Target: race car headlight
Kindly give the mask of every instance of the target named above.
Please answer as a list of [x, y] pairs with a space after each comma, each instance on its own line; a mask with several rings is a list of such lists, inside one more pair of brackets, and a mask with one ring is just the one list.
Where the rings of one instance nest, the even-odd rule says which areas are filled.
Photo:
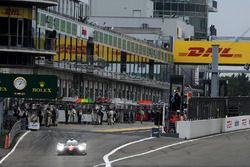
[[78, 144], [78, 149], [79, 151], [83, 151], [86, 150], [86, 144], [84, 143], [79, 145]]
[[59, 151], [63, 151], [64, 149], [64, 145], [60, 143], [58, 143], [57, 146], [57, 150]]

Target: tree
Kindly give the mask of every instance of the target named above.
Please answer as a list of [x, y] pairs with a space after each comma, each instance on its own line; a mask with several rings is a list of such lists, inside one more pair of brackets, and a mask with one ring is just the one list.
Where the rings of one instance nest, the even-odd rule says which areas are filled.
[[250, 90], [249, 92], [250, 86], [249, 78], [246, 74], [242, 73], [243, 74], [238, 74], [236, 77], [233, 73], [233, 75], [229, 77], [230, 76], [221, 77], [221, 79], [226, 80], [228, 80], [228, 96], [249, 96], [250, 94]]

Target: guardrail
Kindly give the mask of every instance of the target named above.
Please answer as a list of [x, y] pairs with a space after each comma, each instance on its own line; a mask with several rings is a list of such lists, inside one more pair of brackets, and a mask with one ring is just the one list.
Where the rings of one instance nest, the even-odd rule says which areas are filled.
[[6, 134], [5, 141], [5, 143], [4, 148], [6, 149], [10, 147], [15, 137], [19, 132], [20, 134], [21, 128], [21, 120], [18, 121], [14, 124], [12, 128], [8, 134]]

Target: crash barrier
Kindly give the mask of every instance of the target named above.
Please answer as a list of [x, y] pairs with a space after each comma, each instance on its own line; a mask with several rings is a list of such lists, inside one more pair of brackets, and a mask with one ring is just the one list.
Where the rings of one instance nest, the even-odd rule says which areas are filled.
[[250, 116], [241, 116], [237, 117], [230, 117], [223, 119], [223, 124], [224, 126], [222, 127], [222, 131], [225, 132], [233, 131], [238, 130], [250, 128]]
[[210, 135], [227, 132], [232, 131], [240, 130], [250, 128], [250, 115], [245, 115], [247, 116], [241, 116], [224, 118], [205, 120], [185, 121], [177, 121], [177, 126], [176, 131], [179, 135], [179, 138], [188, 139], [200, 137]]
[[212, 119], [210, 120], [205, 120], [187, 121], [177, 121], [177, 124], [176, 131], [179, 135], [179, 138], [189, 139], [209, 135], [220, 133], [221, 133], [222, 119]]
[[206, 97], [193, 97], [189, 99], [188, 104], [188, 118], [191, 120], [211, 119], [224, 118], [227, 116], [230, 117], [242, 115], [250, 115], [250, 110], [249, 112], [250, 104], [250, 97], [220, 97], [216, 98]]
[[21, 128], [21, 122], [20, 120], [16, 122], [8, 134], [6, 134], [5, 138], [5, 142], [4, 147], [5, 149], [9, 148], [13, 141], [15, 137], [19, 132], [20, 134]]

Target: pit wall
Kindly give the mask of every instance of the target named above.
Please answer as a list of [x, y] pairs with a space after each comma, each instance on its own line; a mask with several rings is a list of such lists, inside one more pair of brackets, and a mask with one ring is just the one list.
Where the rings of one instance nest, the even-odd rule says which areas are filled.
[[216, 119], [203, 120], [189, 121], [177, 121], [177, 126], [176, 131], [179, 135], [179, 138], [188, 139], [189, 139], [206, 136], [216, 134], [233, 131], [250, 128], [250, 116], [239, 116], [237, 117], [232, 117]]

